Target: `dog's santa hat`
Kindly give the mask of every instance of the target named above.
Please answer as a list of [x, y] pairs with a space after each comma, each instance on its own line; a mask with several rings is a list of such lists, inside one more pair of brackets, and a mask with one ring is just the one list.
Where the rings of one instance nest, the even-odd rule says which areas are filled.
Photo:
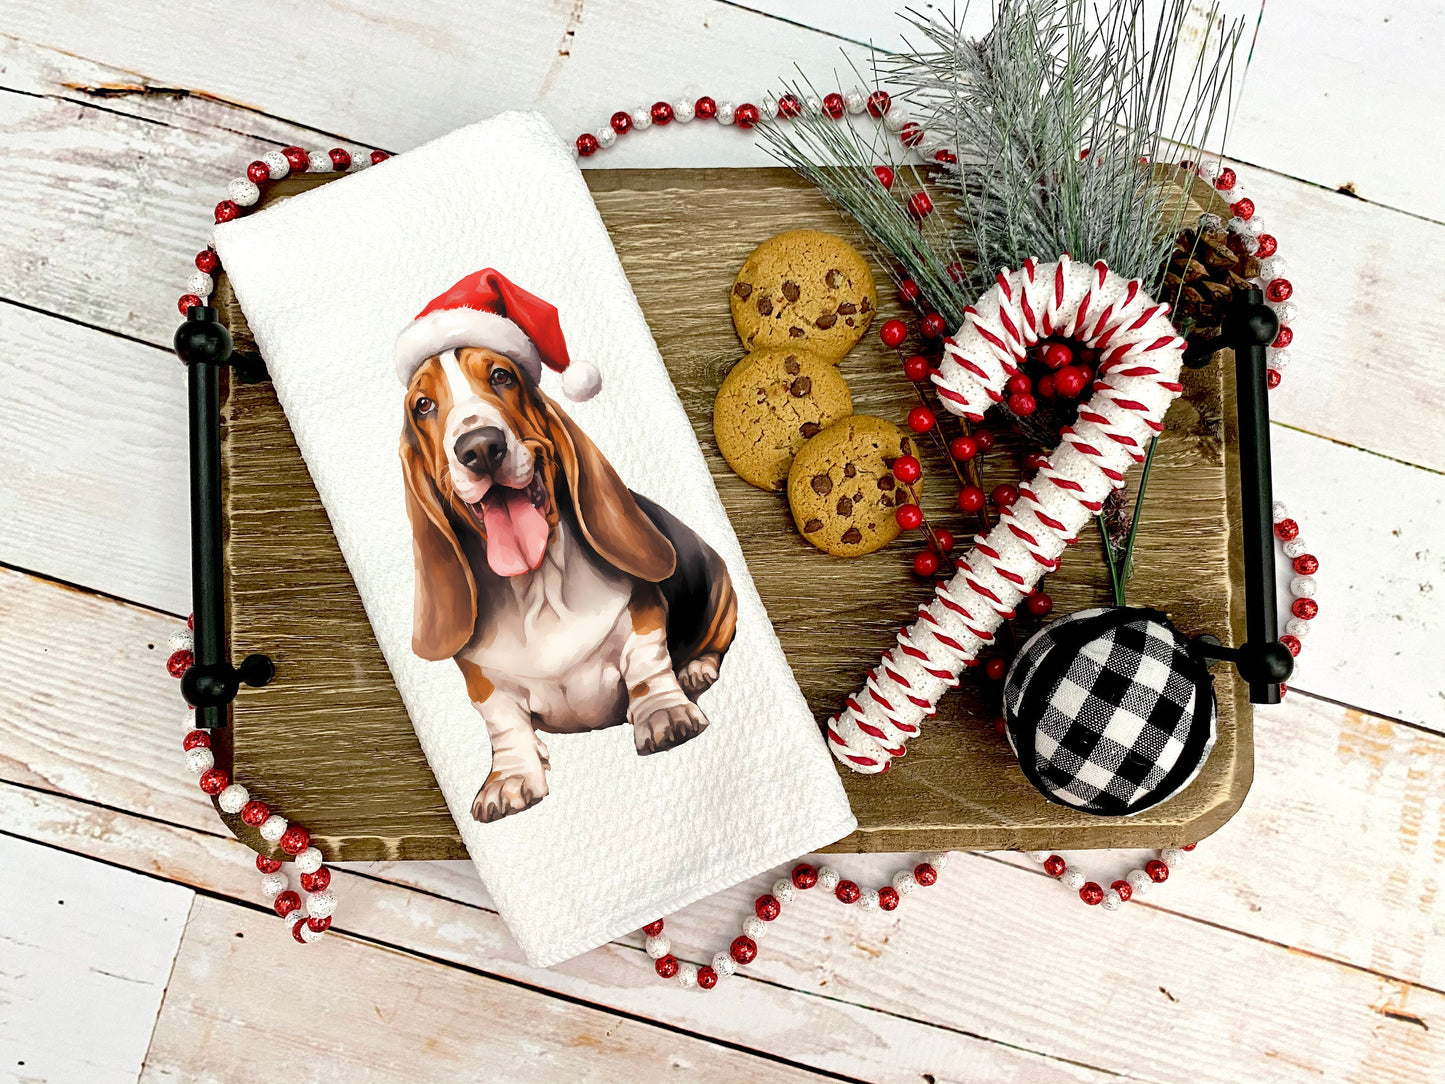
[[429, 303], [399, 335], [395, 347], [395, 369], [402, 384], [408, 384], [418, 368], [428, 358], [455, 347], [477, 347], [490, 349], [517, 362], [533, 380], [539, 382], [543, 364], [562, 375], [564, 395], [572, 401], [586, 401], [601, 389], [600, 373], [592, 362], [570, 359], [555, 307], [520, 288], [495, 269], [487, 268], [465, 277]]

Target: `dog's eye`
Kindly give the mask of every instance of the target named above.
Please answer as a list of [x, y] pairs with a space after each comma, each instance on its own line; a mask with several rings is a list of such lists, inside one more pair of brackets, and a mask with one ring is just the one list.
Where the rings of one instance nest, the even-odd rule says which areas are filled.
[[511, 372], [504, 368], [499, 367], [492, 370], [490, 376], [490, 382], [492, 386], [502, 388], [514, 386], [516, 382], [515, 378]]
[[436, 405], [434, 401], [427, 397], [423, 396], [417, 399], [413, 408], [418, 417], [422, 417], [431, 415], [435, 413]]

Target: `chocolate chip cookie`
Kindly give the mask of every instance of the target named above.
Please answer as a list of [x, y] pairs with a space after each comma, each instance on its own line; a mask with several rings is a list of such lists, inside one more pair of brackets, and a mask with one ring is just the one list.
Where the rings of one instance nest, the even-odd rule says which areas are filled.
[[[802, 446], [794, 457], [787, 483], [789, 504], [798, 529], [807, 540], [822, 551], [839, 556], [859, 556], [883, 547], [900, 533], [894, 514], [898, 504], [910, 502], [906, 492], [892, 475], [892, 463], [901, 454], [913, 452], [912, 440], [887, 420], [865, 415], [852, 415], [832, 424]], [[921, 493], [921, 478], [913, 487]]]
[[849, 387], [832, 361], [801, 349], [755, 351], [744, 358], [726, 376], [715, 400], [713, 426], [719, 451], [735, 472], [751, 485], [778, 492], [785, 488], [792, 459], [798, 448], [833, 422], [852, 413], [852, 403]]
[[748, 349], [802, 347], [837, 361], [860, 340], [872, 319], [877, 305], [876, 285], [865, 257], [841, 238], [818, 230], [791, 230], [775, 236], [757, 247], [743, 264], [732, 288], [730, 300], [734, 326]]

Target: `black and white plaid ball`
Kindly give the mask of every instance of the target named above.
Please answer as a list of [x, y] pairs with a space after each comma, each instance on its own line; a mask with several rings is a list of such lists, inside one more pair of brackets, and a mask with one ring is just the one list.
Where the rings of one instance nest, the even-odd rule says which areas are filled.
[[1048, 624], [1023, 646], [1006, 677], [1004, 699], [1008, 738], [1027, 778], [1050, 800], [1087, 812], [1108, 816], [1130, 815], [1152, 807], [1180, 791], [1195, 778], [1208, 757], [1216, 736], [1216, 701], [1207, 664], [1161, 612], [1137, 607], [1084, 610]]

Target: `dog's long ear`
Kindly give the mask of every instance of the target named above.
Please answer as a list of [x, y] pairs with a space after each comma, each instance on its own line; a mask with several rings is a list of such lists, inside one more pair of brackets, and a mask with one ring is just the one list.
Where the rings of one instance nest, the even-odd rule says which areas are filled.
[[554, 401], [542, 395], [557, 452], [583, 534], [599, 556], [618, 569], [645, 581], [660, 582], [673, 574], [677, 557], [670, 542], [644, 513], [615, 470], [588, 437]]
[[400, 451], [405, 482], [406, 506], [412, 527], [415, 574], [413, 652], [425, 660], [451, 659], [472, 636], [476, 620], [477, 597], [475, 579], [423, 457], [404, 432]]

